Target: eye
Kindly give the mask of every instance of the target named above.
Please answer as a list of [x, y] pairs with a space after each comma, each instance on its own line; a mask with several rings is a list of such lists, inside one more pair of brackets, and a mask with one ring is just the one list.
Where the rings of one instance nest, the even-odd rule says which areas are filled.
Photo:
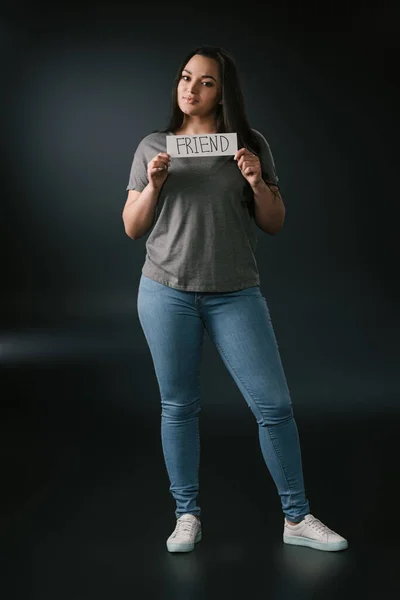
[[[210, 82], [201, 82], [204, 84], [208, 87], [212, 87], [214, 85]], [[182, 74], [181, 79], [187, 80], [185, 79], [189, 79], [189, 76], [183, 75]]]

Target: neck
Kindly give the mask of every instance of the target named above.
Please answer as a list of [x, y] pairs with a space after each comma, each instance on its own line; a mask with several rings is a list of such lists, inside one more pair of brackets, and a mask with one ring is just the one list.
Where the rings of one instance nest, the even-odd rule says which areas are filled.
[[199, 119], [194, 120], [192, 119], [187, 119], [186, 115], [182, 124], [176, 134], [198, 135], [205, 134], [211, 134], [216, 133], [216, 122], [215, 118], [201, 120]]

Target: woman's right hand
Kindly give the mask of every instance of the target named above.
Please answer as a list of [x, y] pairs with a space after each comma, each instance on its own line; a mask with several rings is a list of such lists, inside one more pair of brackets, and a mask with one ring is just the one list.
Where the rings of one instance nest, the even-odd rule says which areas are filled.
[[147, 173], [149, 182], [155, 189], [159, 189], [164, 183], [168, 176], [168, 167], [170, 166], [171, 160], [169, 154], [164, 152], [159, 152], [148, 164], [147, 169]]

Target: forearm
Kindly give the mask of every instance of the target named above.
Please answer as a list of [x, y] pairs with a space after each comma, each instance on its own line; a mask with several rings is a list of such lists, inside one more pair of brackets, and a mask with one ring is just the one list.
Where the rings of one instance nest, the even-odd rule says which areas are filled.
[[126, 234], [133, 239], [137, 239], [143, 236], [151, 227], [153, 222], [160, 189], [155, 188], [148, 184], [143, 190], [138, 198], [125, 208], [122, 216], [125, 227]]
[[286, 210], [278, 188], [272, 184], [267, 185], [263, 179], [259, 183], [252, 187], [255, 204], [255, 219], [258, 226], [264, 231], [271, 234], [276, 234], [282, 229], [285, 217]]

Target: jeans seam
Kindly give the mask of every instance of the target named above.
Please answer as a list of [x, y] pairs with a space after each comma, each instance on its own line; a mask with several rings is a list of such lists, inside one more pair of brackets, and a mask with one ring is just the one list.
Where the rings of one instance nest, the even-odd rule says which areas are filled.
[[[290, 485], [283, 465], [279, 453], [275, 444], [274, 438], [271, 434], [270, 428], [271, 426], [266, 425], [266, 428], [280, 466], [286, 483], [287, 488], [289, 491], [289, 501], [292, 505], [293, 491]], [[226, 356], [222, 347], [218, 343], [213, 340], [214, 344], [217, 346], [224, 356], [227, 362], [249, 395], [252, 399], [257, 409], [257, 411], [263, 419], [262, 414], [257, 405], [257, 401], [252, 394], [229, 361], [228, 357]], [[293, 412], [289, 417], [280, 423], [276, 425], [272, 425], [272, 427], [276, 427], [288, 421], [293, 418]]]
[[[266, 425], [266, 428], [274, 449], [277, 458], [283, 474], [290, 497], [290, 504], [292, 504], [293, 492], [290, 485], [283, 465], [279, 454], [275, 444], [273, 436], [271, 435], [270, 426]], [[233, 371], [241, 382], [243, 386], [246, 390], [253, 401], [258, 413], [260, 414], [261, 418], [263, 418], [262, 414], [258, 407], [256, 400], [253, 396], [251, 392], [247, 387], [244, 382], [237, 373], [234, 368], [231, 364], [228, 358], [225, 354], [223, 348], [213, 339], [214, 344], [218, 347]], [[271, 425], [275, 427], [288, 421], [293, 418], [293, 414], [292, 414], [279, 424]]]
[[[274, 448], [277, 458], [279, 463], [286, 482], [287, 487], [289, 491], [290, 497], [290, 504], [292, 504], [293, 493], [286, 475], [285, 470], [280, 457], [279, 453], [275, 444], [274, 438], [271, 434], [271, 431], [269, 426], [266, 427], [270, 439]], [[289, 418], [293, 418], [292, 416]]]

